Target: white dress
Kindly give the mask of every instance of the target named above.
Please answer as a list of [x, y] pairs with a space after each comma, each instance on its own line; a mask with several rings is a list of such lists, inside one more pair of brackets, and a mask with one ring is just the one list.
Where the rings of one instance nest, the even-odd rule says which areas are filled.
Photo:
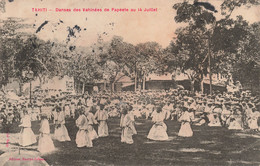
[[98, 137], [97, 133], [94, 128], [93, 125], [94, 124], [96, 124], [97, 123], [94, 116], [90, 111], [87, 116], [88, 122], [88, 129], [89, 135], [91, 140], [97, 139]]
[[137, 134], [136, 130], [134, 126], [133, 115], [130, 114], [132, 113], [129, 113], [125, 115], [122, 115], [120, 125], [121, 128], [122, 126], [121, 141], [122, 142], [129, 144], [133, 144], [133, 142], [132, 135]]
[[31, 118], [28, 114], [24, 116], [21, 120], [21, 124], [20, 126], [22, 127], [19, 138], [19, 144], [22, 146], [28, 146], [33, 144], [37, 142], [36, 139], [36, 138], [31, 128]]
[[183, 115], [180, 118], [181, 122], [182, 120], [181, 126], [179, 131], [178, 136], [185, 137], [191, 137], [193, 136], [193, 132], [191, 128], [190, 122], [191, 122], [193, 118], [194, 120], [194, 113], [192, 112], [185, 111]]
[[69, 137], [67, 129], [65, 125], [65, 115], [63, 111], [59, 112], [57, 114], [57, 123], [56, 121], [57, 126], [55, 128], [54, 135], [55, 139], [61, 142], [67, 141], [71, 141], [70, 137]]
[[228, 129], [231, 130], [242, 130], [243, 128], [242, 127], [242, 123], [241, 116], [237, 115], [232, 115], [230, 119], [233, 119], [231, 120], [230, 121]]
[[101, 137], [105, 137], [109, 135], [108, 130], [107, 120], [108, 118], [108, 113], [104, 110], [98, 110], [95, 114], [95, 120], [96, 118], [99, 123], [98, 128], [98, 136]]
[[83, 146], [89, 147], [93, 147], [92, 140], [90, 138], [89, 134], [87, 130], [88, 126], [88, 121], [85, 115], [80, 115], [76, 121], [76, 124], [79, 129], [76, 135], [76, 140], [75, 140], [78, 148], [79, 147], [85, 147]]
[[55, 148], [52, 140], [50, 134], [50, 128], [49, 123], [47, 119], [43, 119], [41, 122], [41, 126], [39, 131], [40, 131], [38, 147], [38, 151], [43, 154], [51, 152], [55, 150]]
[[258, 121], [257, 123], [259, 115], [258, 112], [253, 112], [253, 114], [252, 112], [248, 121], [248, 125], [250, 129], [254, 130], [258, 129], [259, 125], [258, 127]]
[[165, 117], [165, 113], [163, 112], [157, 113], [155, 110], [153, 113], [153, 117], [152, 122], [153, 120], [154, 124], [150, 130], [148, 135], [147, 138], [153, 140], [168, 140], [167, 128], [166, 124], [164, 122]]
[[216, 127], [220, 127], [221, 125], [221, 124], [218, 114], [212, 114], [212, 119], [211, 119], [209, 124], [207, 125], [209, 126], [213, 127], [212, 126]]

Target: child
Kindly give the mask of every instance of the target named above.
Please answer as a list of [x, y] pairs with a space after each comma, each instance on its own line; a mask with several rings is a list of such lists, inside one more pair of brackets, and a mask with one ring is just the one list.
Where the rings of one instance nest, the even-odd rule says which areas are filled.
[[51, 152], [55, 150], [55, 148], [52, 140], [50, 134], [50, 129], [49, 122], [47, 118], [47, 114], [42, 114], [41, 117], [42, 121], [41, 119], [41, 125], [39, 131], [40, 133], [39, 138], [38, 151], [43, 154]]

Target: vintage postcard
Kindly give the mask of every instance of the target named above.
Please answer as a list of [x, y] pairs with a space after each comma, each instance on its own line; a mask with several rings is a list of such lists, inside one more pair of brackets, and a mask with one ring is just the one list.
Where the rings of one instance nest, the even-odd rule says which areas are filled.
[[220, 165], [260, 165], [260, 10], [260, 0], [54, 0], [0, 0], [0, 166], [41, 165], [59, 166], [68, 165], [73, 166], [98, 165]]

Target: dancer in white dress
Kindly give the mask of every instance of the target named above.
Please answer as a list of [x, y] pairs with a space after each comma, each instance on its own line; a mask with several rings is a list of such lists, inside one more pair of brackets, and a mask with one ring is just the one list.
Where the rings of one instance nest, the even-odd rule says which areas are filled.
[[192, 109], [187, 109], [189, 108], [184, 107], [184, 112], [182, 116], [181, 116], [179, 120], [181, 121], [181, 126], [179, 131], [178, 136], [185, 137], [192, 137], [193, 135], [193, 131], [192, 131], [190, 123], [191, 123], [194, 118], [194, 111], [193, 113]]
[[252, 114], [251, 112], [250, 117], [248, 121], [248, 125], [251, 130], [258, 130], [259, 126], [258, 125], [259, 112], [255, 110], [257, 109], [255, 108], [252, 109]]
[[156, 107], [156, 109], [153, 113], [152, 122], [153, 120], [154, 124], [150, 130], [148, 135], [147, 138], [153, 140], [160, 140], [160, 141], [164, 140], [168, 140], [168, 136], [166, 130], [167, 132], [167, 127], [165, 123], [164, 124], [165, 114], [166, 113], [162, 112], [162, 108], [160, 107]]
[[88, 129], [88, 120], [84, 113], [86, 111], [82, 108], [79, 113], [80, 113], [80, 114], [77, 120], [76, 121], [76, 125], [79, 129], [76, 135], [76, 141], [75, 139], [77, 146], [78, 147], [93, 147], [92, 140], [90, 138], [89, 133], [87, 129]]
[[242, 123], [242, 116], [238, 107], [235, 107], [233, 113], [230, 117], [230, 121], [228, 129], [231, 130], [243, 130]]
[[64, 109], [65, 117], [68, 118], [71, 116], [70, 113], [70, 107], [69, 103], [66, 103], [64, 107]]
[[50, 129], [49, 122], [47, 116], [49, 115], [45, 114], [42, 114], [41, 119], [42, 119], [41, 121], [41, 125], [39, 131], [40, 131], [38, 147], [38, 151], [43, 154], [49, 153], [55, 150], [55, 147], [51, 138], [50, 133]]
[[98, 126], [98, 136], [101, 137], [105, 137], [109, 135], [108, 131], [108, 127], [107, 123], [108, 115], [107, 111], [104, 108], [104, 104], [103, 106], [101, 103], [100, 108], [95, 114], [95, 119], [97, 119], [99, 125]]
[[88, 121], [88, 129], [89, 135], [91, 140], [97, 139], [98, 137], [97, 133], [93, 126], [95, 124], [97, 124], [97, 121], [96, 121], [93, 113], [92, 112], [94, 111], [94, 107], [92, 106], [90, 109], [90, 111], [87, 111], [86, 114]]
[[36, 139], [36, 138], [31, 128], [31, 118], [28, 114], [27, 110], [24, 110], [23, 112], [24, 116], [21, 120], [21, 124], [18, 126], [22, 128], [20, 133], [19, 140], [19, 144], [22, 146], [28, 146], [33, 144], [37, 142]]
[[57, 115], [57, 119], [55, 123], [56, 125], [54, 133], [55, 140], [56, 139], [61, 142], [67, 141], [71, 141], [70, 137], [69, 137], [67, 129], [65, 125], [65, 117], [64, 110], [63, 112], [59, 106], [57, 109], [56, 107]]
[[132, 136], [135, 134], [137, 134], [134, 124], [133, 116], [131, 110], [132, 112], [133, 107], [129, 105], [125, 107], [124, 106], [121, 117], [120, 126], [122, 129], [121, 138], [121, 142], [129, 144], [133, 144], [134, 140], [133, 142]]

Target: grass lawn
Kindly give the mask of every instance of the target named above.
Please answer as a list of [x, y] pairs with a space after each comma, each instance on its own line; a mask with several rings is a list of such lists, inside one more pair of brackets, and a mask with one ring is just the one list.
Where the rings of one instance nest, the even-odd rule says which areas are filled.
[[[62, 143], [54, 140], [54, 143], [58, 150], [52, 154], [41, 156], [51, 165], [260, 165], [260, 134], [252, 131], [232, 131], [222, 127], [192, 126], [194, 134], [192, 138], [184, 138], [176, 136], [180, 127], [180, 123], [173, 121], [166, 121], [168, 129], [169, 140], [160, 142], [148, 140], [146, 137], [153, 123], [149, 120], [140, 119], [136, 120], [136, 127], [138, 134], [133, 137], [135, 143], [131, 145], [124, 144], [120, 142], [121, 129], [119, 127], [120, 118], [112, 118], [108, 121], [110, 136], [105, 138], [99, 138], [93, 142], [94, 148], [76, 148], [75, 138], [77, 130], [74, 120], [68, 120], [66, 123], [67, 128], [72, 141]], [[40, 122], [33, 122], [33, 130], [35, 134], [38, 134], [39, 126]], [[51, 132], [54, 133], [54, 126], [51, 124]], [[15, 128], [12, 132], [19, 132], [19, 128]]]

